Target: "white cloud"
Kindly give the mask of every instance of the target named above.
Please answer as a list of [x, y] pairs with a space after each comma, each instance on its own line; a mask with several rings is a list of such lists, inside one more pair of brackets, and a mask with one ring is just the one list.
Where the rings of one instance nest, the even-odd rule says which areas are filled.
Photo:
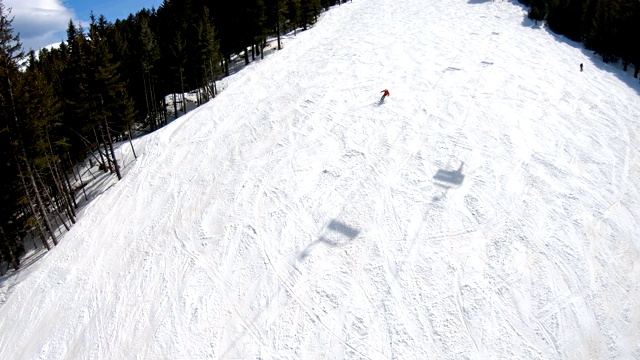
[[10, 17], [14, 18], [12, 25], [14, 32], [20, 34], [20, 39], [25, 50], [32, 48], [36, 50], [47, 45], [60, 41], [66, 38], [66, 30], [70, 19], [74, 19], [74, 23], [77, 22], [75, 13], [72, 9], [65, 7], [61, 0], [4, 0], [5, 8], [11, 10]]

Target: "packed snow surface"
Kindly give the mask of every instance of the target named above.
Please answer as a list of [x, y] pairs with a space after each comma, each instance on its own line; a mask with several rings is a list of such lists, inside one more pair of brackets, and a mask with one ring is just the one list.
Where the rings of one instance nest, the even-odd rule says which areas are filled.
[[[325, 12], [316, 26], [287, 39], [283, 49], [233, 75], [221, 95], [156, 132], [134, 141], [137, 160], [126, 142], [118, 149], [125, 176], [82, 210], [79, 222], [61, 238], [60, 245], [29, 267], [2, 279], [0, 286], [0, 358], [5, 359], [340, 359], [640, 359], [640, 151], [640, 86], [635, 79], [575, 44], [531, 23], [519, 3], [457, 0], [355, 0]], [[390, 97], [380, 102], [381, 90], [390, 90]]]

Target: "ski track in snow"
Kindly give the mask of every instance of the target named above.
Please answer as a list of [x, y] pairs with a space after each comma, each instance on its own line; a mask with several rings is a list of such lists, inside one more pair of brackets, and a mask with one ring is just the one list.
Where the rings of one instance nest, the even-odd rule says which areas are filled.
[[[540, 29], [527, 27], [523, 7], [510, 2], [361, 0], [335, 7], [313, 28], [285, 42], [285, 49], [228, 78], [230, 85], [217, 98], [154, 133], [135, 141], [139, 157], [135, 162], [127, 143], [118, 148], [126, 164], [124, 179], [91, 203], [58, 247], [34, 265], [2, 283], [0, 359], [204, 358], [507, 359], [640, 358], [640, 302], [638, 156], [638, 89], [627, 89], [616, 77], [583, 61], [581, 52]], [[382, 104], [378, 100], [384, 87], [392, 93]], [[574, 68], [582, 61], [589, 70], [578, 74]]]

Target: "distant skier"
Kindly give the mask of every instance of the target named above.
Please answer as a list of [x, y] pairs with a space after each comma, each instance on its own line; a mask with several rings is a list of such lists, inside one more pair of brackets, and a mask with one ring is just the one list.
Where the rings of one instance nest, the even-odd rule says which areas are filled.
[[386, 97], [390, 96], [389, 91], [386, 89], [384, 89], [384, 90], [380, 92], [383, 93], [382, 98], [381, 96], [380, 102], [383, 102]]
[[581, 62], [580, 67], [580, 72], [584, 71], [583, 70], [583, 65]]

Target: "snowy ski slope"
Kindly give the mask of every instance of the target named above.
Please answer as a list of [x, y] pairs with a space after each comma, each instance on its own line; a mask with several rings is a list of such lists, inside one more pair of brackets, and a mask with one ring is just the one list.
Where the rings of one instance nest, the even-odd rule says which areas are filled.
[[[457, 0], [355, 0], [326, 12], [315, 27], [286, 41], [284, 49], [228, 78], [229, 86], [215, 99], [156, 132], [134, 141], [139, 157], [135, 162], [128, 143], [118, 148], [126, 176], [90, 203], [60, 245], [27, 269], [2, 279], [0, 290], [0, 359], [640, 359], [640, 174], [639, 157], [640, 85], [631, 77], [567, 40], [532, 25], [519, 3]], [[379, 104], [380, 90], [390, 89], [390, 97]]]

